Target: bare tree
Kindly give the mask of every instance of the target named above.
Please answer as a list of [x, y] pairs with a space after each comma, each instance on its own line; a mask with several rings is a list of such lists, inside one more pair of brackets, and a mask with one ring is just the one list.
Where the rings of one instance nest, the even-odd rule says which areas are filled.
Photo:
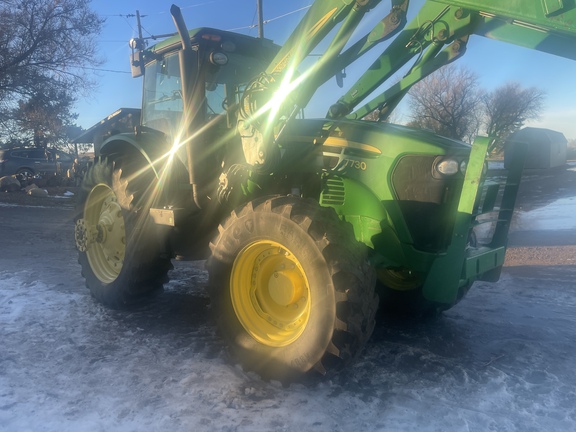
[[0, 136], [6, 136], [17, 126], [22, 126], [22, 120], [19, 116], [24, 106], [34, 106], [37, 111], [54, 112], [54, 105], [42, 107], [38, 105], [49, 100], [48, 95], [62, 97], [68, 110], [75, 94], [91, 89], [92, 83], [86, 70], [99, 64], [95, 38], [101, 30], [103, 20], [90, 10], [90, 0], [3, 0], [0, 4]]
[[430, 129], [439, 134], [451, 138], [469, 140], [475, 136], [480, 125], [481, 114], [480, 105], [483, 92], [479, 89], [477, 76], [466, 68], [450, 65], [442, 68], [418, 83], [411, 89], [409, 103], [412, 120], [408, 125]]
[[381, 117], [380, 110], [376, 109], [364, 117], [363, 116], [363, 120], [376, 122], [391, 123], [400, 123], [400, 118], [397, 111], [392, 111], [385, 119], [381, 119]]
[[35, 146], [40, 147], [46, 147], [49, 142], [54, 143], [66, 137], [68, 127], [78, 116], [70, 112], [73, 100], [68, 93], [62, 91], [56, 92], [52, 89], [49, 89], [42, 94], [37, 94], [26, 100], [20, 101], [17, 111], [17, 122], [23, 131], [27, 131], [33, 133], [33, 141]]
[[497, 153], [502, 150], [505, 140], [509, 135], [522, 127], [527, 120], [538, 118], [542, 110], [545, 97], [545, 93], [536, 87], [524, 88], [517, 82], [509, 82], [497, 88], [484, 96], [483, 101], [486, 119], [486, 133], [496, 139], [489, 150], [492, 153]]

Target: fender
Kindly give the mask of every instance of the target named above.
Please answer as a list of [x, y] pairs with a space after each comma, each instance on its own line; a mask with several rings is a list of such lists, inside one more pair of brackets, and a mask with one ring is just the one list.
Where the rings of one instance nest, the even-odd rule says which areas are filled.
[[159, 180], [161, 168], [166, 161], [170, 150], [170, 147], [164, 134], [156, 131], [152, 130], [135, 134], [133, 133], [123, 133], [111, 136], [104, 141], [100, 149], [101, 156], [111, 156], [115, 154], [129, 155], [136, 155], [142, 159], [145, 165], [149, 166], [155, 175]]
[[[320, 200], [321, 205], [333, 207], [341, 218], [352, 225], [356, 239], [377, 253], [372, 257], [375, 264], [386, 266], [400, 266], [406, 263], [406, 257], [396, 229], [388, 212], [380, 199], [362, 182], [351, 178], [330, 176], [324, 179], [324, 185]], [[382, 247], [383, 243], [387, 247]]]

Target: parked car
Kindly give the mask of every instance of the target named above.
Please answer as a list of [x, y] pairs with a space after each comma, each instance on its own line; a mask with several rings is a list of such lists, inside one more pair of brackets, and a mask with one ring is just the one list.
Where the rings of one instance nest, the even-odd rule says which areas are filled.
[[11, 149], [0, 149], [0, 177], [10, 175], [15, 175], [25, 179], [37, 176], [46, 177], [50, 177], [58, 175], [65, 177], [68, 171], [72, 168], [74, 161], [74, 156], [63, 151], [52, 148], [13, 148]]

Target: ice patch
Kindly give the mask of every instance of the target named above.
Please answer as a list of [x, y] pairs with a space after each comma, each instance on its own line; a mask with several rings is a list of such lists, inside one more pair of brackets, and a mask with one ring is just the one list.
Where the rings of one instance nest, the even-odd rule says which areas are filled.
[[515, 230], [571, 230], [576, 229], [576, 197], [569, 197], [557, 200], [543, 207], [532, 210], [526, 212], [518, 209], [515, 212], [513, 224]]
[[[62, 209], [69, 210], [69, 207], [50, 206], [30, 205], [23, 205], [11, 203], [6, 203], [0, 202], [0, 207], [9, 208], [13, 208], [17, 207], [24, 208], [57, 208]], [[62, 198], [69, 198], [67, 197], [59, 197]], [[55, 198], [57, 197], [53, 197], [51, 198]]]

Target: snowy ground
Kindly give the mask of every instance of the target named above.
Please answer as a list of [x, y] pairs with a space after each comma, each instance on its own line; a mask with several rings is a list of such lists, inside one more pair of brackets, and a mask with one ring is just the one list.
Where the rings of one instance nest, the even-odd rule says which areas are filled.
[[[84, 287], [71, 242], [69, 206], [63, 205], [53, 208], [0, 207], [0, 236], [4, 250], [0, 260], [0, 431], [444, 431], [576, 431], [576, 344], [576, 266], [567, 264], [562, 255], [547, 261], [548, 265], [508, 266], [497, 284], [477, 283], [464, 301], [435, 321], [420, 323], [386, 320], [380, 321], [360, 361], [332, 379], [283, 387], [277, 382], [267, 383], [231, 364], [209, 318], [209, 302], [203, 287], [207, 279], [201, 263], [176, 263], [172, 281], [154, 301], [126, 312], [110, 311], [94, 302]], [[568, 224], [555, 227], [573, 235], [575, 227]], [[525, 220], [534, 222], [534, 214], [526, 210]], [[539, 207], [538, 218], [550, 215]], [[18, 222], [26, 214], [26, 230]]]
[[[557, 277], [553, 267], [528, 278], [506, 274], [498, 284], [478, 284], [464, 302], [431, 324], [381, 323], [360, 362], [330, 381], [281, 388], [278, 383], [267, 383], [228, 364], [225, 353], [208, 320], [204, 292], [172, 283], [156, 302], [128, 313], [109, 311], [94, 303], [86, 291], [69, 292], [41, 282], [30, 282], [30, 271], [0, 272], [0, 332], [2, 343], [0, 358], [0, 431], [235, 431], [305, 430], [328, 431], [466, 431], [576, 431], [576, 377], [574, 373], [576, 322], [576, 295], [569, 287], [571, 282]], [[191, 279], [204, 277], [193, 266], [186, 269]]]
[[[0, 357], [0, 429], [7, 431], [204, 431], [267, 431], [271, 430], [364, 431], [382, 430], [423, 431], [543, 431], [576, 430], [576, 377], [574, 373], [576, 322], [576, 298], [568, 280], [558, 279], [553, 268], [523, 279], [506, 273], [499, 284], [478, 284], [465, 301], [432, 324], [380, 323], [361, 361], [331, 381], [282, 388], [278, 383], [267, 383], [228, 364], [225, 353], [207, 318], [205, 294], [173, 282], [156, 302], [128, 313], [109, 311], [94, 303], [86, 291], [67, 292], [41, 282], [30, 282], [30, 271], [0, 272], [0, 333], [3, 347]], [[191, 279], [204, 277], [193, 266], [186, 269]]]

